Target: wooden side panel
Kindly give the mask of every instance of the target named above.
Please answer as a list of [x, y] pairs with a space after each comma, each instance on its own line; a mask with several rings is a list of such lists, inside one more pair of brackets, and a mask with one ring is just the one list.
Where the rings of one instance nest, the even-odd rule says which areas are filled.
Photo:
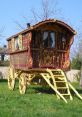
[[29, 48], [32, 37], [32, 33], [30, 32], [24, 35], [23, 36], [22, 41], [23, 49], [28, 49]]
[[28, 53], [27, 52], [23, 52], [23, 53], [12, 54], [10, 57], [11, 64], [15, 67], [14, 68], [18, 69], [27, 68], [28, 68], [28, 64], [27, 66], [28, 62]]
[[[32, 63], [31, 51], [30, 47], [31, 43], [31, 39], [32, 37], [31, 32], [30, 32], [26, 34], [22, 36], [23, 35], [19, 35], [18, 38], [18, 42], [17, 40], [18, 46], [17, 50], [16, 48], [12, 50], [13, 47], [12, 47], [9, 49], [13, 51], [10, 53], [10, 65], [11, 65], [16, 69], [21, 69], [25, 70], [29, 68], [32, 68], [32, 65], [33, 61]], [[11, 46], [13, 44], [11, 39]], [[14, 48], [16, 46], [14, 43]]]
[[29, 68], [32, 68], [32, 62], [33, 64], [32, 59], [32, 58], [29, 53], [28, 51], [24, 51], [22, 52], [21, 52], [13, 54], [10, 55], [10, 65], [14, 67], [16, 69], [20, 69], [25, 70]]

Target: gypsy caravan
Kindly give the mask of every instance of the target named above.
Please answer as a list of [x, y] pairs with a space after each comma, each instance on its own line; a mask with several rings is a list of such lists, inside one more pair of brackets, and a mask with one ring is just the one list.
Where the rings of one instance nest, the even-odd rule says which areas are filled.
[[24, 94], [28, 85], [35, 76], [39, 75], [39, 78], [44, 79], [49, 86], [56, 92], [58, 98], [62, 98], [65, 102], [67, 102], [66, 97], [69, 97], [72, 101], [72, 96], [69, 87], [71, 87], [82, 100], [82, 98], [81, 97], [71, 84], [68, 82], [66, 77], [64, 73], [64, 71], [66, 71], [70, 69], [70, 57], [69, 59], [70, 48], [72, 44], [74, 39], [74, 35], [76, 34], [75, 30], [65, 23], [61, 21], [53, 19], [49, 19], [38, 23], [32, 26], [28, 25], [30, 26], [25, 30], [15, 35], [14, 35], [7, 39], [8, 43], [8, 49], [10, 56], [10, 67], [8, 80], [8, 84], [9, 88], [13, 90], [15, 85], [15, 78], [18, 78], [19, 80], [19, 90], [21, 94]]

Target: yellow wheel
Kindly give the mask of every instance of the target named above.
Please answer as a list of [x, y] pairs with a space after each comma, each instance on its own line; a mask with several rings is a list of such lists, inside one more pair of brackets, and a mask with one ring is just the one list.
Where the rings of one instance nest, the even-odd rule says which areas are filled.
[[26, 90], [26, 78], [24, 73], [23, 72], [20, 76], [19, 81], [19, 88], [20, 94], [25, 94]]
[[13, 90], [15, 86], [15, 79], [14, 74], [14, 70], [15, 69], [11, 68], [9, 70], [8, 82], [8, 86], [10, 90]]

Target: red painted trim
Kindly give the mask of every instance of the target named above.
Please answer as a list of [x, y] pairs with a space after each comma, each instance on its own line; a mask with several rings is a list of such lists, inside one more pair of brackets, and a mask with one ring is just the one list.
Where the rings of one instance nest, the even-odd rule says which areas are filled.
[[28, 49], [24, 50], [17, 50], [13, 52], [8, 53], [11, 54], [9, 55], [16, 54], [24, 52], [28, 52]]

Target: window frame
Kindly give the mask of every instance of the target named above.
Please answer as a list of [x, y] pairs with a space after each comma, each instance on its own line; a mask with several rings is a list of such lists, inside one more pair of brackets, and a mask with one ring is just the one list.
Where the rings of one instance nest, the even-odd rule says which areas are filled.
[[[43, 47], [44, 48], [48, 48], [52, 49], [56, 48], [56, 32], [52, 30], [47, 30], [43, 31], [42, 39], [43, 38], [45, 37], [43, 37], [45, 32], [49, 33], [48, 34], [48, 46], [46, 47], [44, 47], [44, 39], [43, 41], [43, 45], [42, 43]], [[51, 47], [50, 40], [50, 33], [54, 33], [54, 47]]]
[[67, 42], [67, 38], [66, 33], [62, 32], [58, 32], [58, 36], [57, 47], [59, 50], [65, 50]]

